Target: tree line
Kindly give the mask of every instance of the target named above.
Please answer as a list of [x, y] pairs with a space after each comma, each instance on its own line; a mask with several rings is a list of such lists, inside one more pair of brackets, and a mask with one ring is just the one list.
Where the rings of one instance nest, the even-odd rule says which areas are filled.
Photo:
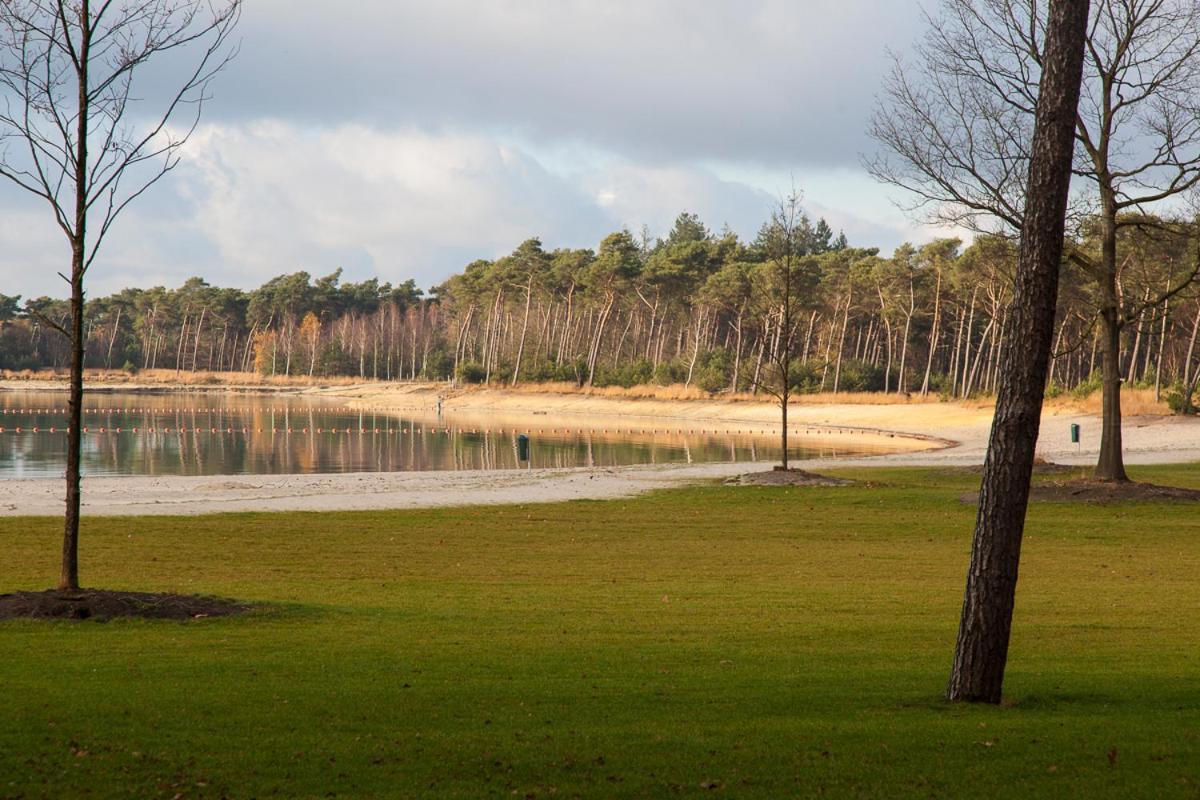
[[[800, 299], [785, 332], [777, 276], [769, 255], [770, 224], [749, 242], [726, 230], [715, 234], [694, 214], [682, 213], [667, 236], [657, 240], [622, 229], [605, 237], [596, 249], [546, 249], [536, 237], [501, 258], [475, 261], [426, 295], [413, 282], [341, 282], [341, 270], [314, 280], [306, 271], [279, 276], [251, 291], [216, 287], [194, 277], [175, 290], [132, 288], [85, 303], [86, 363], [91, 368], [250, 371], [271, 375], [349, 376], [388, 380], [445, 380], [506, 386], [522, 382], [567, 381], [583, 386], [682, 384], [711, 392], [758, 392], [766, 383], [765, 369], [794, 336], [791, 384], [796, 392], [893, 392], [963, 398], [996, 391], [999, 353], [1007, 337], [1023, 335], [1008, 323], [1017, 246], [1009, 237], [981, 235], [965, 248], [959, 239], [940, 239], [921, 246], [903, 245], [886, 258], [875, 248], [851, 247], [824, 222], [800, 217], [794, 290]], [[1189, 288], [1197, 267], [1195, 229], [1188, 221], [1156, 219], [1123, 228], [1120, 286], [1129, 321], [1122, 328], [1120, 365], [1125, 382], [1153, 388], [1181, 408], [1195, 387], [1200, 301]], [[1102, 341], [1096, 315], [1106, 289], [1070, 258], [1065, 263], [1048, 389], [1085, 393], [1098, 386]], [[0, 295], [0, 369], [63, 368], [69, 360], [67, 343], [50, 324], [70, 325], [68, 302], [44, 297], [28, 300]], [[1071, 244], [1076, 253], [1103, 246], [1086, 234]]]

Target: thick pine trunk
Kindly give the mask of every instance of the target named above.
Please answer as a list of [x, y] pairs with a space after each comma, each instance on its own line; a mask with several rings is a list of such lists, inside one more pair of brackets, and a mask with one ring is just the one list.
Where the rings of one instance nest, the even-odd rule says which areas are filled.
[[1007, 659], [1024, 522], [1052, 339], [1062, 251], [1076, 109], [1078, 103], [1088, 12], [1087, 0], [1051, 0], [1039, 95], [1012, 314], [1013, 329], [1023, 332], [1021, 337], [1008, 337], [1002, 352], [1001, 381], [981, 486], [979, 506], [955, 655], [946, 697], [952, 701], [999, 703]]

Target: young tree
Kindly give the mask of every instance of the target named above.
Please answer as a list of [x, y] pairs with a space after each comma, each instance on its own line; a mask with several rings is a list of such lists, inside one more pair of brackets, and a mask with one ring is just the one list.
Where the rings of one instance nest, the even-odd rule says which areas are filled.
[[1049, 7], [1039, 95], [1030, 157], [1015, 294], [1011, 310], [1012, 324], [1023, 336], [1008, 338], [1002, 349], [999, 391], [983, 474], [975, 532], [958, 637], [947, 696], [950, 701], [999, 703], [1011, 628], [1023, 528], [1050, 355], [1064, 242], [1065, 215], [1071, 178], [1072, 135], [1079, 98], [1088, 16], [1088, 0], [1052, 0]]
[[[1192, 0], [1096, 0], [1089, 23], [1083, 87], [1076, 121], [1073, 170], [1080, 179], [1068, 214], [1077, 227], [1093, 214], [1098, 223], [1096, 249], [1069, 248], [1067, 255], [1095, 280], [1103, 381], [1101, 448], [1094, 475], [1103, 480], [1126, 481], [1121, 442], [1120, 371], [1122, 329], [1190, 284], [1196, 275], [1194, 270], [1145, 297], [1123, 296], [1118, 236], [1122, 228], [1142, 225], [1154, 206], [1191, 190], [1200, 182], [1200, 6]], [[1046, 6], [1015, 0], [942, 0], [943, 15], [931, 20], [914, 68], [898, 64], [884, 91], [885, 101], [873, 119], [871, 133], [890, 153], [867, 165], [876, 178], [913, 192], [913, 206], [934, 220], [988, 232], [999, 226], [1020, 232], [1038, 83], [1045, 64]]]
[[[83, 394], [85, 278], [115, 220], [127, 206], [178, 164], [179, 151], [198, 122], [211, 78], [233, 55], [227, 44], [240, 13], [240, 0], [211, 3], [200, 0], [4, 0], [0, 5], [0, 175], [46, 202], [71, 251], [70, 269], [63, 276], [71, 287], [70, 320], [65, 325], [45, 317], [41, 321], [71, 340], [71, 365], [65, 519], [60, 590], [77, 590], [82, 398]], [[144, 78], [150, 64], [181, 59], [192, 48], [198, 53], [170, 91], [159, 91], [161, 84]]]
[[758, 385], [779, 402], [781, 414], [781, 470], [789, 469], [788, 436], [788, 413], [790, 399], [794, 389], [793, 362], [796, 356], [797, 342], [803, 309], [816, 282], [817, 272], [815, 263], [805, 257], [809, 223], [801, 208], [800, 195], [794, 190], [780, 201], [760, 236], [760, 243], [766, 259], [758, 271], [757, 297], [775, 334], [767, 358], [766, 380], [759, 380]]

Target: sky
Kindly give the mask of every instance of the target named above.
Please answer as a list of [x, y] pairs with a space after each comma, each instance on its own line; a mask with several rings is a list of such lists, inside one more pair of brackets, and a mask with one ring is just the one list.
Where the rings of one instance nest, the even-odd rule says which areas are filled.
[[[196, 274], [217, 285], [251, 288], [278, 274], [300, 270], [323, 276], [341, 267], [346, 280], [414, 281], [427, 290], [476, 258], [495, 258], [535, 235], [548, 247], [594, 247], [604, 235], [623, 226], [663, 236], [680, 211], [697, 212], [713, 231], [727, 226], [749, 238], [794, 184], [810, 217], [823, 217], [857, 246], [877, 246], [887, 253], [904, 241], [923, 242], [945, 233], [922, 226], [896, 207], [897, 193], [872, 181], [860, 164], [876, 145], [864, 134], [891, 52], [903, 54], [922, 32], [916, 4], [887, 0], [396, 0], [247, 0], [236, 35], [240, 54], [211, 86], [212, 97], [177, 169], [128, 208], [113, 229], [88, 276], [92, 297], [129, 287], [176, 286]], [[0, 185], [0, 294], [64, 296], [69, 250], [42, 200]]]

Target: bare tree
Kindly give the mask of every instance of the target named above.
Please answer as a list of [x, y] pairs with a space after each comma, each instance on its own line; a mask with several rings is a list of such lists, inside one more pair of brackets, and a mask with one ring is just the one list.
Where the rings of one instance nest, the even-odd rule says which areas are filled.
[[1052, 343], [1071, 172], [1072, 134], [1079, 98], [1088, 10], [1088, 0], [1051, 0], [1030, 160], [1014, 301], [1011, 308], [1012, 324], [1023, 335], [1006, 339], [1002, 349], [998, 398], [982, 479], [978, 514], [953, 666], [947, 694], [949, 700], [999, 703], [1007, 657], [1023, 529]]
[[[84, 350], [84, 280], [115, 220], [125, 208], [176, 166], [181, 148], [197, 125], [211, 79], [234, 55], [228, 41], [240, 14], [240, 0], [212, 3], [201, 0], [1, 0], [0, 5], [0, 175], [45, 201], [71, 249], [70, 274], [59, 273], [71, 285], [70, 323], [41, 320], [71, 341], [71, 364], [65, 524], [59, 589], [78, 589], [78, 549]], [[156, 91], [157, 82], [146, 79], [151, 62], [178, 68], [190, 49], [199, 52], [179, 74], [172, 90]]]
[[[1120, 338], [1123, 327], [1185, 288], [1197, 277], [1195, 268], [1147, 297], [1123, 296], [1117, 234], [1124, 227], [1145, 225], [1155, 207], [1192, 190], [1200, 179], [1200, 6], [1193, 0], [1097, 0], [1090, 15], [1083, 85], [1076, 122], [1073, 170], [1077, 180], [1067, 216], [1077, 231], [1091, 218], [1099, 220], [1095, 249], [1071, 245], [1066, 252], [1096, 282], [1103, 379], [1103, 426], [1096, 478], [1127, 481], [1122, 457], [1120, 391]], [[916, 65], [897, 64], [884, 90], [884, 102], [872, 119], [871, 134], [890, 152], [867, 163], [874, 177], [912, 192], [911, 210], [934, 220], [985, 232], [1020, 233], [1039, 81], [1045, 65], [1046, 5], [1018, 0], [943, 0], [941, 16], [928, 18], [929, 31], [917, 49]]]
[[776, 206], [764, 231], [764, 247], [767, 260], [759, 274], [760, 282], [756, 292], [765, 316], [774, 331], [772, 343], [766, 351], [768, 367], [761, 376], [755, 378], [754, 383], [777, 400], [781, 411], [781, 470], [789, 469], [788, 436], [788, 414], [790, 398], [793, 393], [793, 362], [796, 356], [799, 328], [807, 292], [815, 282], [816, 276], [804, 261], [807, 220], [803, 213], [800, 194], [794, 189]]

